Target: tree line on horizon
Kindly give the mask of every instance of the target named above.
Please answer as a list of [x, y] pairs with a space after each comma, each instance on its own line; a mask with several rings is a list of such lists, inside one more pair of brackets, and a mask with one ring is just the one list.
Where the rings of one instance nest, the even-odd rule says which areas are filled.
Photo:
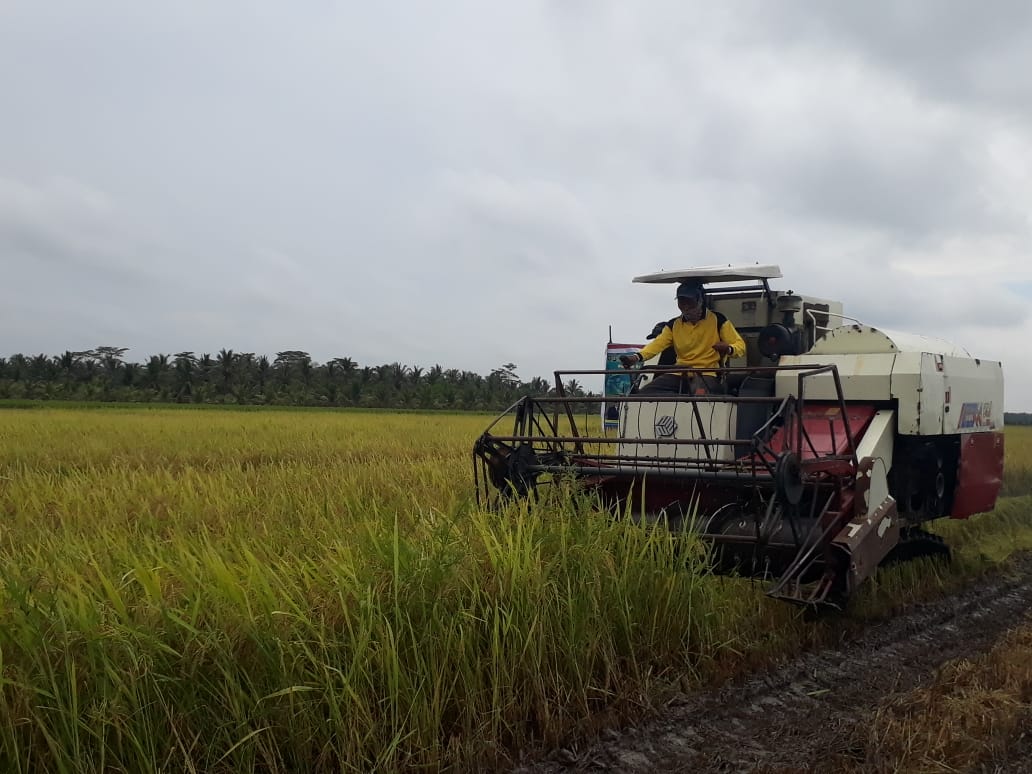
[[[525, 394], [547, 395], [555, 392], [555, 384], [541, 377], [521, 381], [514, 363], [503, 364], [486, 375], [435, 365], [429, 368], [407, 366], [397, 362], [375, 366], [361, 366], [350, 357], [341, 357], [319, 364], [306, 351], [292, 350], [279, 352], [273, 357], [224, 349], [213, 355], [184, 351], [173, 354], [157, 354], [140, 363], [124, 360], [127, 348], [107, 346], [53, 356], [16, 354], [0, 359], [0, 399], [183, 403], [467, 410], [503, 410]], [[573, 379], [564, 384], [567, 394], [580, 397], [593, 395]]]
[[1004, 412], [1004, 425], [1032, 425], [1032, 413], [1024, 412]]
[[[361, 366], [350, 357], [335, 358], [320, 365], [307, 352], [295, 350], [277, 352], [274, 358], [224, 348], [215, 355], [187, 352], [151, 355], [143, 364], [124, 360], [128, 348], [105, 346], [83, 352], [66, 351], [58, 356], [16, 354], [0, 360], [0, 399], [222, 404], [468, 410], [503, 410], [522, 396], [555, 394], [554, 383], [538, 376], [523, 382], [516, 373], [517, 365], [507, 362], [486, 375], [435, 365], [429, 368], [407, 366], [397, 362], [375, 366]], [[1005, 412], [1005, 425], [1032, 425], [1032, 412]], [[567, 394], [578, 397], [598, 395], [572, 378], [564, 384]]]

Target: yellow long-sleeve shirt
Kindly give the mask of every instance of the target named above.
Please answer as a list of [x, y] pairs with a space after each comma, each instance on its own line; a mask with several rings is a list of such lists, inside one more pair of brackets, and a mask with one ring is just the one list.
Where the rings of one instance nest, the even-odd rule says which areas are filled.
[[731, 357], [741, 357], [745, 354], [746, 344], [731, 322], [725, 318], [718, 331], [718, 317], [712, 310], [707, 310], [704, 317], [695, 323], [686, 322], [679, 316], [672, 324], [664, 327], [661, 333], [639, 352], [643, 360], [647, 360], [659, 354], [672, 344], [677, 356], [676, 364], [695, 369], [707, 369], [720, 367], [720, 355], [712, 348], [718, 341], [723, 341], [732, 347]]

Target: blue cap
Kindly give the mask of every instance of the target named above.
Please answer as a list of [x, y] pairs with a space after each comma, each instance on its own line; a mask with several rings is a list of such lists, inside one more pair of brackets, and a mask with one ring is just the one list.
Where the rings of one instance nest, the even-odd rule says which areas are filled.
[[676, 294], [676, 298], [692, 298], [701, 299], [702, 295], [702, 289], [700, 284], [696, 281], [688, 281], [680, 284], [677, 289]]

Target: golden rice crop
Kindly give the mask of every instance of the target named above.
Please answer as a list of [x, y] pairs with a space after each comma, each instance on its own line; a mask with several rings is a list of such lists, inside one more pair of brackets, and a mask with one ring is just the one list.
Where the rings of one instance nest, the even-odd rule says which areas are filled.
[[469, 446], [484, 418], [292, 412], [264, 413], [147, 411], [5, 411], [0, 496], [5, 519], [0, 534], [3, 592], [0, 631], [3, 677], [0, 759], [4, 769], [129, 770], [357, 770], [437, 766], [489, 756], [490, 744], [549, 734], [647, 680], [650, 670], [714, 649], [690, 623], [692, 606], [702, 604], [697, 572], [669, 571], [675, 546], [669, 537], [614, 523], [569, 498], [542, 520], [521, 507], [503, 517], [471, 507]]
[[[610, 519], [577, 493], [562, 490], [540, 507], [514, 506], [505, 514], [480, 512], [472, 502], [470, 447], [486, 418], [476, 416], [275, 411], [79, 410], [0, 411], [0, 767], [5, 771], [356, 771], [490, 765], [527, 740], [554, 741], [600, 710], [644, 700], [660, 683], [687, 674], [701, 679], [821, 638], [823, 629], [786, 605], [768, 602], [754, 583], [705, 575], [692, 540]], [[1007, 453], [1031, 444], [1032, 434], [1019, 434]], [[1027, 529], [1024, 507], [1011, 526]]]

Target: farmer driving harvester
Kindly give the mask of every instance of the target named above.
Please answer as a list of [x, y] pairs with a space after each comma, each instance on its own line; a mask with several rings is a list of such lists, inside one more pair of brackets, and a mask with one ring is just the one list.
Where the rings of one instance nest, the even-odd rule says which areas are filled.
[[694, 369], [688, 372], [660, 374], [641, 389], [641, 392], [660, 392], [682, 394], [721, 393], [723, 389], [714, 370], [720, 367], [725, 358], [742, 357], [746, 350], [745, 342], [730, 321], [721, 313], [708, 309], [701, 282], [691, 280], [679, 284], [676, 293], [676, 300], [681, 314], [666, 323], [659, 334], [647, 345], [637, 352], [620, 356], [620, 362], [626, 368], [630, 368], [661, 353], [672, 346], [676, 354], [676, 365]]

